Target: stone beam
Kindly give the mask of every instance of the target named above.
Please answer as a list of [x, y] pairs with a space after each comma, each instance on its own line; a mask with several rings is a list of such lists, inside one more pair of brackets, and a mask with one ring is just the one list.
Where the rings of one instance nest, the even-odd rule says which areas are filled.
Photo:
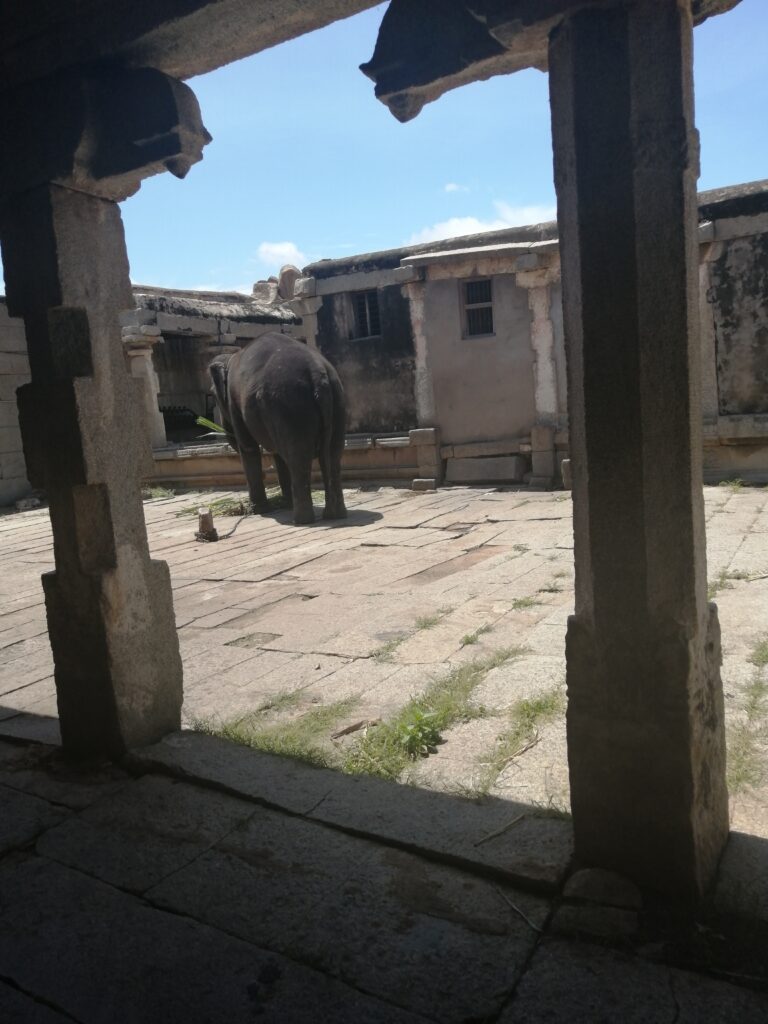
[[682, 0], [637, 0], [628, 6], [578, 12], [552, 35], [549, 64], [568, 377], [571, 464], [573, 476], [576, 607], [567, 629], [568, 745], [576, 857], [584, 864], [618, 870], [643, 885], [691, 902], [699, 898], [712, 880], [728, 833], [723, 700], [717, 608], [708, 603], [701, 458], [701, 377], [699, 361], [696, 202], [698, 137], [693, 124], [692, 13]]
[[0, 21], [0, 63], [3, 87], [48, 76], [67, 67], [116, 58], [123, 67], [153, 67], [179, 80], [201, 74], [268, 48], [374, 6], [378, 0], [194, 0], [27, 0], [4, 3]]
[[[470, 82], [533, 67], [547, 69], [549, 35], [564, 19], [582, 9], [622, 6], [627, 0], [392, 0], [381, 25], [373, 58], [360, 69], [376, 83], [376, 97], [386, 104], [397, 119], [404, 122], [416, 117], [424, 105], [452, 89]], [[741, 0], [690, 0], [692, 15], [697, 24], [709, 17], [735, 7]]]
[[0, 114], [16, 130], [5, 134], [0, 161], [0, 232], [9, 312], [24, 318], [32, 381], [17, 391], [25, 458], [32, 483], [47, 492], [54, 538], [55, 571], [43, 575], [49, 635], [52, 648], [63, 746], [73, 756], [119, 756], [128, 748], [152, 742], [180, 726], [182, 675], [167, 565], [150, 559], [139, 487], [140, 477], [152, 475], [152, 463], [145, 422], [141, 415], [143, 381], [129, 376], [118, 314], [134, 306], [118, 200], [136, 191], [142, 178], [168, 165], [181, 175], [198, 158], [208, 139], [192, 92], [158, 73], [123, 72], [60, 76], [13, 95], [14, 110], [3, 104]]

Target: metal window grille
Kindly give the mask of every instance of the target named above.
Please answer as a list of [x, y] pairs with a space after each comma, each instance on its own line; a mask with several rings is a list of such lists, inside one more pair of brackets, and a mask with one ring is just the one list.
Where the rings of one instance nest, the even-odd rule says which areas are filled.
[[464, 313], [465, 325], [465, 337], [488, 335], [494, 333], [491, 279], [463, 282]]
[[353, 298], [353, 305], [355, 324], [355, 337], [359, 338], [377, 336], [381, 334], [380, 318], [378, 300], [378, 294], [376, 290], [354, 293]]

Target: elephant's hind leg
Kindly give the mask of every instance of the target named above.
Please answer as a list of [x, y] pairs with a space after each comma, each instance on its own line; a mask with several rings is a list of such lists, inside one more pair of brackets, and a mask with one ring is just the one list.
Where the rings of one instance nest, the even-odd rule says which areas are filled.
[[291, 478], [291, 474], [287, 464], [282, 457], [273, 452], [273, 457], [281, 490], [284, 498], [285, 506], [289, 509], [293, 509], [293, 498]]
[[341, 481], [341, 458], [334, 453], [327, 453], [321, 450], [319, 458], [324, 485], [325, 497], [325, 508], [323, 514], [323, 519], [335, 519], [347, 517]]
[[264, 514], [269, 511], [269, 505], [264, 485], [261, 452], [259, 448], [255, 451], [245, 451], [241, 449], [241, 458], [245, 473], [249, 492], [249, 498], [252, 505], [257, 512]]

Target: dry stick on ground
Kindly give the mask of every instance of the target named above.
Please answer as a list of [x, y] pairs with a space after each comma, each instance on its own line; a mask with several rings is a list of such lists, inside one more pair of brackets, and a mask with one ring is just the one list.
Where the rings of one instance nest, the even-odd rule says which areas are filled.
[[526, 817], [526, 813], [521, 813], [514, 818], [509, 822], [499, 829], [486, 835], [473, 845], [477, 847], [489, 841], [502, 835], [512, 828], [517, 823], [521, 820]]
[[494, 887], [502, 898], [514, 912], [520, 916], [529, 926], [533, 930], [539, 934], [543, 934], [543, 930], [533, 923], [521, 909], [515, 904], [497, 884]]

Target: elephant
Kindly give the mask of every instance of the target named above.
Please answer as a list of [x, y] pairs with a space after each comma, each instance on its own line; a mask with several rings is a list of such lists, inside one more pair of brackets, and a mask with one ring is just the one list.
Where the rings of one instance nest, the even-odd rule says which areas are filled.
[[270, 332], [259, 336], [233, 355], [219, 357], [210, 364], [209, 371], [223, 426], [230, 442], [240, 455], [247, 481], [250, 500], [256, 511], [266, 514], [268, 507], [262, 472], [261, 447], [272, 453], [281, 489], [288, 506], [293, 509], [295, 525], [312, 523], [315, 519], [311, 493], [311, 471], [313, 458], [319, 457], [325, 492], [324, 519], [343, 518], [347, 515], [341, 485], [341, 460], [345, 436], [346, 409], [342, 385], [334, 367], [315, 350], [305, 344], [280, 333]]

